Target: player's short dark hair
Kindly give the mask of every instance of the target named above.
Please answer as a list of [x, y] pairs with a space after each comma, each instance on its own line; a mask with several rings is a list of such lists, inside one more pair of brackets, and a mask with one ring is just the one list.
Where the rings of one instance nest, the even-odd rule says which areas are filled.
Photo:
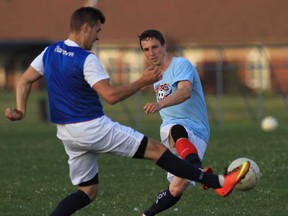
[[70, 23], [70, 31], [73, 32], [79, 32], [83, 24], [88, 23], [90, 27], [93, 27], [99, 20], [103, 25], [105, 22], [105, 17], [103, 13], [98, 9], [93, 7], [81, 7], [73, 12], [71, 16]]
[[141, 42], [144, 40], [146, 40], [150, 38], [154, 38], [159, 41], [161, 45], [164, 45], [165, 44], [165, 40], [163, 34], [158, 30], [152, 29], [148, 29], [141, 33], [138, 37], [139, 39], [139, 43], [142, 50], [142, 47]]

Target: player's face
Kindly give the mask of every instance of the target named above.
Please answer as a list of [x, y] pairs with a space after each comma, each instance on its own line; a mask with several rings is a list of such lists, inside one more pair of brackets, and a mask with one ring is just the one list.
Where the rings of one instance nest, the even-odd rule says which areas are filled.
[[142, 50], [149, 63], [153, 65], [161, 66], [163, 63], [164, 58], [166, 54], [166, 46], [164, 45], [162, 46], [160, 42], [154, 38], [148, 38], [145, 40], [141, 41]]
[[87, 31], [85, 40], [84, 49], [89, 50], [91, 50], [95, 41], [99, 40], [99, 34], [101, 30], [101, 24], [99, 21], [97, 24], [92, 27], [88, 26], [87, 27]]

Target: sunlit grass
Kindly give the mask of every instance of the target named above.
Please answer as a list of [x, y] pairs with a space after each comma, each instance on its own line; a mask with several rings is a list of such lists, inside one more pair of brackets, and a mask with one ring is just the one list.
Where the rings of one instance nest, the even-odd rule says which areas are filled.
[[[259, 125], [248, 117], [247, 112], [242, 106], [241, 98], [227, 97], [223, 106], [223, 125], [219, 127], [211, 122], [211, 139], [204, 160], [205, 165], [211, 165], [219, 173], [235, 159], [241, 157], [247, 157], [256, 161], [261, 169], [262, 175], [259, 185], [251, 191], [245, 192], [235, 191], [227, 198], [218, 197], [213, 190], [205, 191], [200, 190], [198, 186], [194, 189], [187, 191], [179, 203], [161, 215], [166, 216], [181, 215], [185, 216], [196, 215], [206, 216], [217, 215], [258, 215], [265, 216], [276, 215], [282, 216], [287, 215], [288, 209], [287, 199], [288, 193], [287, 189], [288, 155], [287, 135], [288, 129], [287, 112], [280, 99], [274, 98], [265, 99], [265, 113], [273, 115], [278, 119], [280, 126], [277, 130], [269, 133], [262, 131]], [[36, 93], [31, 98], [28, 109], [27, 118], [21, 122], [9, 122], [4, 117], [5, 107], [14, 105], [14, 95], [10, 93], [0, 94], [1, 106], [0, 129], [0, 171], [1, 175], [0, 216], [37, 215], [48, 215], [56, 204], [65, 196], [75, 190], [69, 179], [67, 159], [62, 144], [56, 137], [56, 129], [54, 125], [42, 122], [39, 118], [39, 99], [45, 97], [45, 93]], [[88, 216], [92, 215], [107, 216], [137, 216], [153, 202], [160, 191], [168, 186], [165, 172], [149, 161], [128, 159], [109, 155], [101, 155], [100, 160], [100, 193], [96, 200], [89, 206], [80, 211], [76, 215]], [[134, 96], [124, 104], [120, 104], [116, 106], [105, 105], [107, 114], [113, 119], [127, 125], [132, 125], [156, 139], [159, 137], [159, 116], [146, 116], [135, 111], [142, 107], [146, 101], [155, 99], [141, 95], [140, 99]], [[209, 96], [209, 109], [216, 111], [216, 99]], [[127, 119], [129, 115], [133, 119]], [[136, 122], [137, 118], [141, 121]]]

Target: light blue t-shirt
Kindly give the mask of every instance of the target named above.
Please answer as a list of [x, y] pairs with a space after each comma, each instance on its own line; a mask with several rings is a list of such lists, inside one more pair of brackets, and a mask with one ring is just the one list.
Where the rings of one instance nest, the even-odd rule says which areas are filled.
[[210, 129], [207, 114], [207, 110], [206, 106], [202, 87], [200, 79], [198, 73], [196, 69], [188, 59], [181, 57], [173, 57], [173, 58], [168, 68], [164, 73], [162, 79], [156, 83], [154, 83], [154, 89], [156, 93], [157, 102], [169, 96], [174, 93], [177, 89], [177, 85], [179, 81], [189, 80], [192, 85], [192, 89], [191, 98], [177, 105], [172, 106], [161, 109], [160, 113], [162, 120], [161, 128], [168, 124], [180, 124], [190, 130], [194, 132], [194, 134], [208, 143], [210, 135]]

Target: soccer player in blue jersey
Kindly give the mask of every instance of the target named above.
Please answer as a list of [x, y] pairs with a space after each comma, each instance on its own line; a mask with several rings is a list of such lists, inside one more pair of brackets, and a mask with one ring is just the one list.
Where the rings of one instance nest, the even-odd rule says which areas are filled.
[[227, 175], [213, 175], [198, 169], [171, 153], [164, 145], [149, 138], [142, 133], [113, 121], [104, 114], [102, 105], [99, 99], [99, 95], [110, 104], [114, 104], [127, 98], [146, 85], [151, 84], [160, 79], [160, 71], [158, 66], [148, 67], [139, 79], [126, 85], [116, 86], [111, 86], [109, 76], [105, 71], [100, 61], [93, 53], [89, 52], [92, 48], [94, 42], [98, 40], [102, 25], [105, 21], [105, 17], [100, 10], [90, 7], [82, 7], [73, 12], [70, 21], [70, 33], [67, 40], [58, 42], [47, 47], [42, 53], [38, 55], [21, 77], [16, 90], [16, 105], [15, 109], [7, 108], [5, 114], [10, 121], [22, 120], [26, 114], [26, 107], [32, 84], [41, 78], [45, 77], [48, 94], [50, 118], [51, 122], [57, 125], [57, 136], [62, 142], [68, 157], [70, 176], [72, 184], [78, 186], [77, 191], [63, 198], [52, 212], [51, 216], [63, 216], [70, 215], [89, 204], [97, 195], [99, 183], [98, 174], [99, 169], [98, 158], [100, 153], [108, 153], [133, 158], [149, 159], [165, 170], [183, 178], [203, 183], [216, 189], [219, 196], [227, 196], [232, 190], [237, 182], [246, 175], [250, 164], [246, 162], [239, 166], [236, 171]]
[[[139, 40], [140, 46], [149, 64], [160, 67], [162, 75], [162, 79], [154, 83], [154, 90], [156, 94], [157, 102], [152, 103], [150, 102], [143, 107], [146, 114], [159, 112], [162, 119], [162, 123], [160, 127], [160, 134], [162, 143], [173, 152], [180, 157], [193, 165], [197, 168], [202, 169], [202, 161], [209, 139], [210, 131], [205, 101], [200, 79], [195, 68], [187, 58], [172, 56], [168, 55], [166, 50], [167, 46], [164, 37], [160, 31], [151, 29], [145, 31], [139, 35]], [[167, 178], [170, 183], [169, 188], [161, 192], [152, 206], [144, 212], [144, 215], [149, 216], [155, 215], [160, 212], [173, 206], [179, 201], [186, 188], [195, 186], [195, 182], [180, 178], [168, 172]], [[212, 172], [212, 168], [204, 168], [206, 172]]]

